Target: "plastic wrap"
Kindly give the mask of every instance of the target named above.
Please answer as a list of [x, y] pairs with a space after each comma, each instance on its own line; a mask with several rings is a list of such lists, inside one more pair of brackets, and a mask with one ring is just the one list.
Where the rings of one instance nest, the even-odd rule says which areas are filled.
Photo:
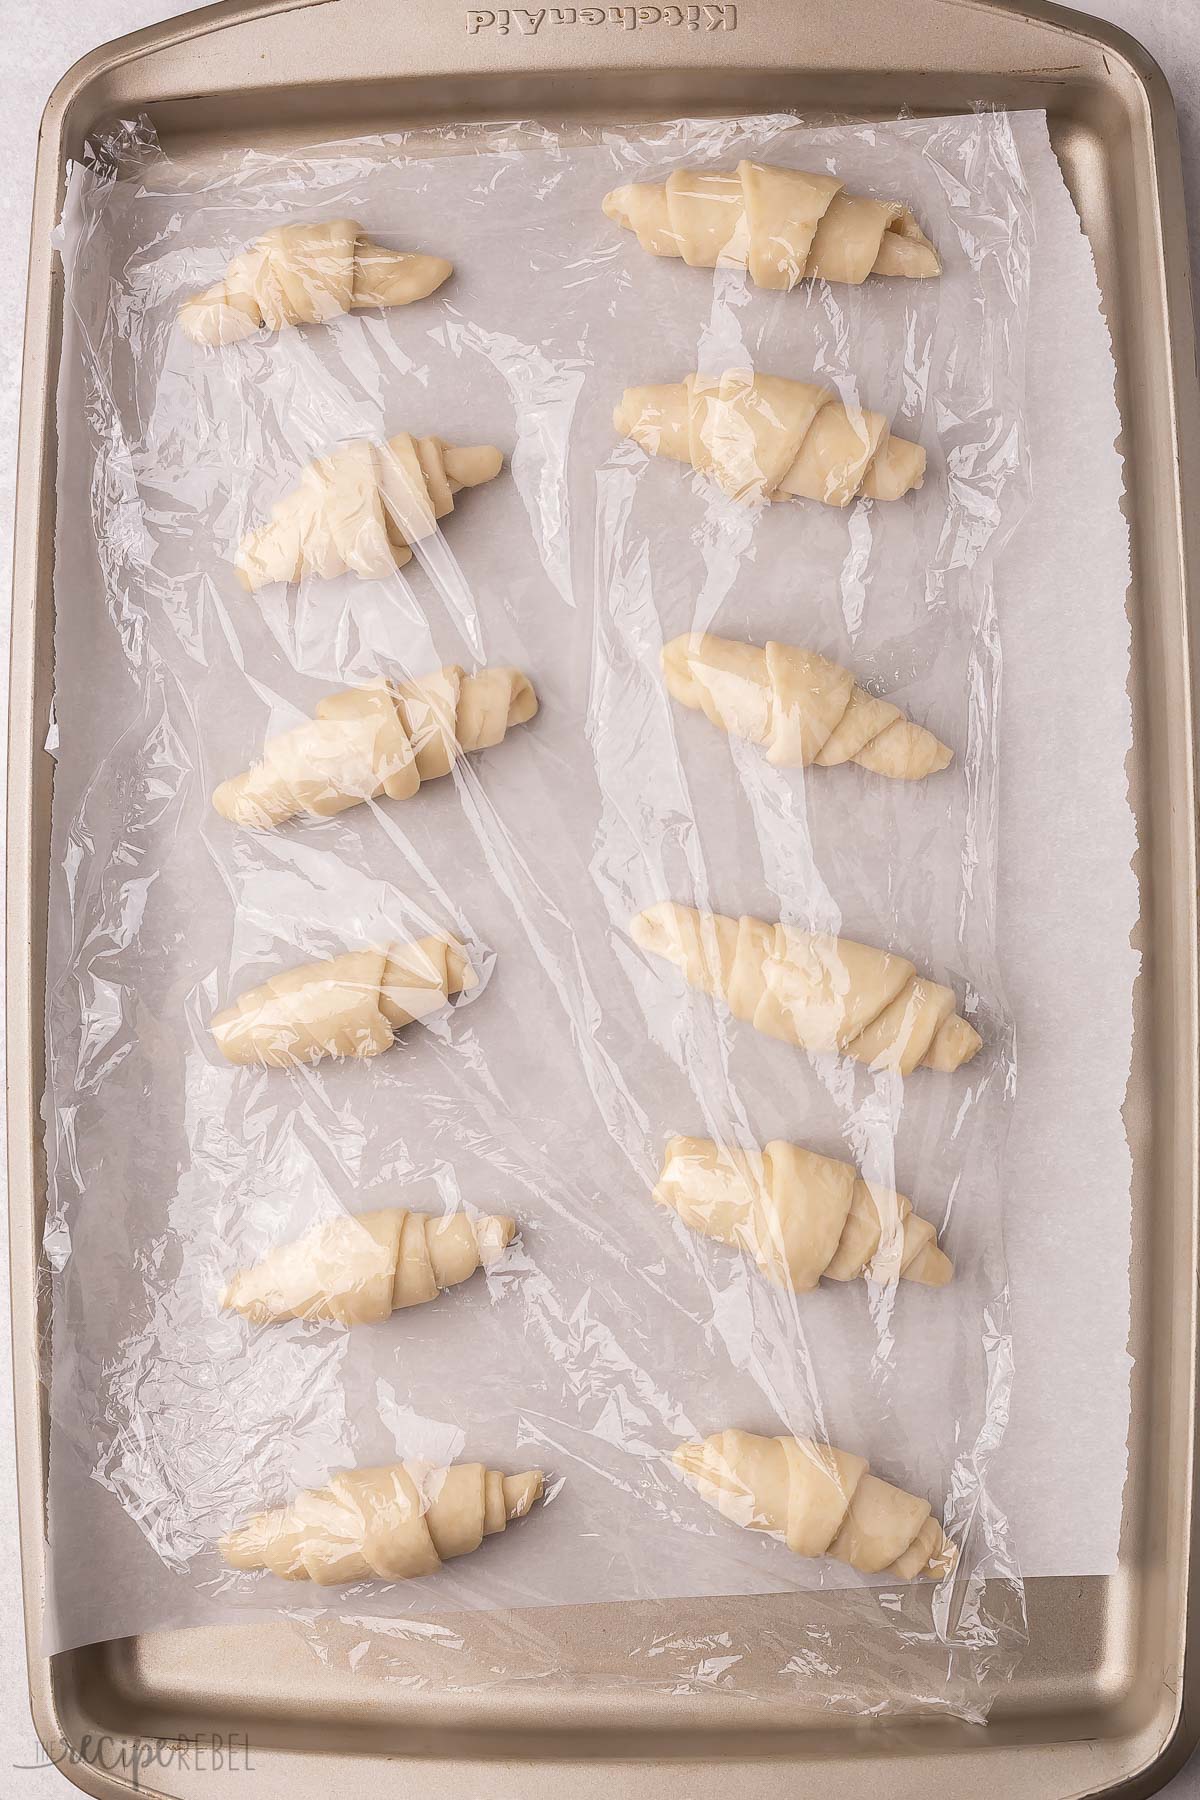
[[[57, 588], [56, 751], [47, 1100], [51, 1427], [49, 1646], [230, 1617], [347, 1615], [414, 1642], [439, 1614], [495, 1610], [483, 1664], [559, 1661], [552, 1615], [510, 1610], [652, 1601], [615, 1613], [617, 1678], [796, 1690], [816, 1703], [983, 1714], [1021, 1636], [1021, 1581], [986, 1475], [1006, 1417], [1010, 1358], [1001, 1231], [1002, 1153], [1015, 1059], [995, 949], [997, 645], [991, 568], [1024, 498], [1023, 363], [1030, 230], [1021, 167], [1003, 116], [805, 131], [788, 117], [670, 122], [631, 130], [449, 129], [283, 152], [162, 157], [147, 126], [126, 126], [73, 171], [61, 237], [68, 289]], [[768, 1036], [686, 981], [630, 924], [663, 901], [877, 945], [948, 988], [983, 1046], [957, 1070], [897, 1070]], [[651, 256], [600, 205], [611, 188], [746, 158], [835, 173], [854, 191], [906, 203], [942, 258], [940, 278], [761, 288], [741, 269]], [[820, 385], [882, 414], [928, 454], [923, 486], [898, 500], [743, 499], [618, 433], [612, 415], [626, 388], [747, 369]], [[331, 694], [450, 667], [519, 671], [537, 695], [498, 741], [411, 792], [263, 828], [231, 822], [211, 798]], [[850, 1164], [881, 1194], [908, 1194], [956, 1266], [947, 1286], [902, 1279], [901, 1217], [884, 1199], [884, 1242], [867, 1278], [793, 1292], [653, 1199], [669, 1138], [711, 1138], [743, 1157], [780, 1140]], [[324, 1586], [228, 1567], [223, 1535], [342, 1471], [399, 1461], [545, 1471], [543, 1498], [480, 1549], [417, 1578]], [[828, 1441], [933, 1506], [957, 1557], [937, 1584], [865, 1575], [719, 1517], [671, 1459], [679, 1445], [730, 1428]], [[502, 451], [501, 473], [465, 490], [404, 568], [242, 588], [234, 557], [318, 456], [404, 432]], [[784, 767], [670, 695], [662, 648], [694, 633], [815, 650], [936, 735], [954, 761], [919, 781], [855, 765]], [[346, 1219], [393, 1209], [512, 1219], [516, 1233], [482, 1225], [484, 1267], [428, 1303], [385, 1314], [373, 1238], [374, 1322], [255, 1322], [220, 1304], [236, 1274], [314, 1230], [345, 1246]], [[377, 244], [449, 258], [454, 274], [423, 299], [198, 347], [176, 315], [268, 229], [300, 219], [355, 219]], [[446, 1004], [428, 1003], [429, 963], [391, 981], [360, 958], [350, 986], [388, 993], [421, 1017], [378, 1054], [263, 1068], [226, 1061], [211, 1026], [238, 997], [299, 964], [451, 935], [474, 975]], [[847, 959], [821, 939], [826, 982], [844, 1001]], [[716, 1648], [698, 1657], [693, 1622], [704, 1600]]]

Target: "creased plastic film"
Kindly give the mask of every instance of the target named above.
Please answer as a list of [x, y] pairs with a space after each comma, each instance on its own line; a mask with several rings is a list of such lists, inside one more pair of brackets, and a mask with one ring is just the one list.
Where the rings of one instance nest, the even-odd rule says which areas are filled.
[[[987, 1472], [1006, 1419], [1010, 1355], [999, 1201], [1014, 1052], [995, 946], [998, 642], [991, 573], [1026, 493], [1022, 370], [1030, 245], [1024, 183], [1007, 120], [985, 116], [807, 131], [785, 116], [568, 131], [526, 125], [422, 132], [296, 151], [163, 154], [145, 124], [123, 127], [73, 170], [60, 240], [66, 270], [48, 1063], [51, 1648], [165, 1626], [277, 1615], [358, 1622], [343, 1643], [375, 1671], [470, 1688], [571, 1667], [569, 1611], [615, 1601], [606, 1662], [579, 1679], [794, 1695], [811, 1705], [985, 1714], [1022, 1638], [1022, 1584]], [[653, 253], [604, 196], [743, 163], [805, 169], [908, 213], [942, 273], [907, 268], [916, 240], [889, 226], [862, 281], [800, 276], [741, 196], [750, 245], [709, 260]], [[308, 321], [245, 253], [268, 233], [309, 220], [327, 224], [328, 270]], [[869, 1574], [879, 1483], [911, 1496], [911, 1533]], [[846, 1452], [828, 1531], [813, 1525], [821, 1493], [805, 1441]], [[419, 290], [383, 307], [370, 245], [436, 260], [385, 268]]]

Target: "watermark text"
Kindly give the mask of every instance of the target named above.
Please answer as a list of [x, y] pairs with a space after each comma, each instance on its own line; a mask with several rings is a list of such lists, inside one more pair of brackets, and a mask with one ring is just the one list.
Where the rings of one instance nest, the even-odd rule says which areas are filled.
[[14, 1765], [21, 1769], [86, 1767], [122, 1777], [136, 1793], [155, 1785], [154, 1775], [181, 1770], [202, 1774], [250, 1772], [253, 1768], [250, 1741], [244, 1733], [202, 1733], [157, 1739], [130, 1738], [107, 1733], [84, 1733], [77, 1742], [58, 1741], [47, 1748], [39, 1746], [39, 1760]]

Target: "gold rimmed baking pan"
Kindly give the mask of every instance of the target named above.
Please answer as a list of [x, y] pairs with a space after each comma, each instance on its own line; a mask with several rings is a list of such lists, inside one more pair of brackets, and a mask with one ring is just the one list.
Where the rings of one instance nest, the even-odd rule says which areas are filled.
[[[739, 1787], [757, 1800], [791, 1797], [818, 1781], [825, 1800], [846, 1800], [884, 1786], [892, 1797], [1148, 1795], [1173, 1771], [1197, 1738], [1193, 1583], [1197, 1157], [1196, 859], [1189, 601], [1200, 572], [1200, 429], [1180, 158], [1170, 95], [1151, 59], [1118, 31], [1049, 5], [950, 0], [741, 0], [735, 5], [655, 9], [560, 9], [565, 22], [528, 31], [500, 8], [470, 10], [448, 0], [234, 0], [102, 47], [63, 78], [46, 111], [38, 157], [20, 433], [11, 687], [8, 898], [8, 1110], [14, 1340], [24, 1568], [33, 1712], [42, 1742], [82, 1789], [97, 1795], [127, 1794], [135, 1766], [141, 1791], [186, 1797], [215, 1791], [211, 1756], [146, 1757], [159, 1740], [217, 1732], [242, 1743], [227, 1781], [238, 1795], [421, 1794], [424, 1800], [501, 1800], [622, 1795], [707, 1800]], [[786, 109], [817, 119], [967, 112], [977, 104], [1046, 109], [1052, 138], [1093, 248], [1115, 346], [1133, 555], [1134, 753], [1129, 767], [1139, 834], [1144, 933], [1127, 1122], [1134, 1156], [1133, 1407], [1119, 1574], [1109, 1578], [1028, 1582], [1030, 1646], [984, 1730], [945, 1720], [871, 1723], [713, 1692], [698, 1698], [603, 1685], [631, 1643], [653, 1629], [633, 1606], [559, 1610], [554, 1628], [560, 1663], [580, 1675], [453, 1697], [318, 1660], [287, 1624], [153, 1634], [42, 1658], [38, 1650], [44, 1572], [45, 1402], [38, 1378], [36, 1271], [45, 1193], [40, 1121], [52, 757], [44, 751], [51, 706], [57, 376], [62, 334], [62, 273], [51, 243], [69, 161], [104, 123], [147, 112], [169, 154], [263, 140], [284, 144], [434, 120], [544, 116], [633, 117]], [[721, 1601], [721, 1625], [752, 1635], [756, 1601]], [[675, 1629], [704, 1631], [706, 1602], [675, 1606]]]

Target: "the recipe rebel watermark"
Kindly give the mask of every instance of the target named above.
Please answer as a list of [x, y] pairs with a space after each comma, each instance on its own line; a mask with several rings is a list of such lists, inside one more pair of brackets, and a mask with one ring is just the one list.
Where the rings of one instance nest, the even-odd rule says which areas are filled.
[[12, 1764], [15, 1770], [84, 1767], [119, 1776], [137, 1793], [156, 1787], [154, 1776], [183, 1771], [200, 1774], [238, 1774], [252, 1771], [251, 1742], [244, 1732], [208, 1732], [165, 1738], [131, 1738], [103, 1732], [86, 1732], [74, 1743], [61, 1738], [47, 1747], [39, 1743], [37, 1760]]
[[464, 16], [467, 35], [486, 33], [502, 36], [514, 35], [528, 37], [556, 28], [609, 26], [629, 32], [657, 27], [698, 32], [729, 32], [737, 29], [737, 5], [716, 3], [680, 5], [630, 5], [559, 7], [528, 9], [468, 10]]

